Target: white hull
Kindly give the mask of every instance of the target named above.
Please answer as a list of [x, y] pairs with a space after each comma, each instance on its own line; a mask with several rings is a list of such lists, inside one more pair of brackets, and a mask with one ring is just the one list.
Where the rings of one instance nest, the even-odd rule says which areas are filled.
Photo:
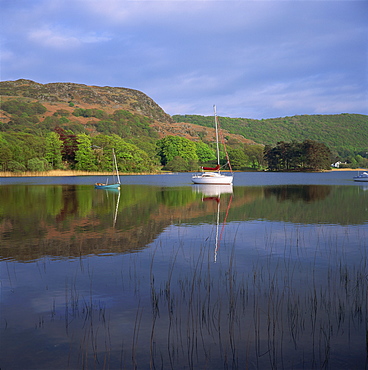
[[224, 185], [229, 185], [233, 183], [233, 175], [225, 175], [218, 173], [210, 172], [192, 176], [192, 182], [195, 184], [205, 184]]
[[368, 173], [366, 172], [364, 172], [358, 176], [356, 176], [354, 177], [354, 181], [363, 182], [368, 182]]

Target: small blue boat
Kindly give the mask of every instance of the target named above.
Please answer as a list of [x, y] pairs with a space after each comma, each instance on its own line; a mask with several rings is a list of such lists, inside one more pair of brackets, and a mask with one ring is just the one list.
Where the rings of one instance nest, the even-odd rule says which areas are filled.
[[114, 178], [116, 175], [116, 182], [111, 184], [108, 184], [108, 180], [107, 178], [106, 183], [95, 183], [95, 188], [98, 189], [120, 189], [121, 182], [118, 170], [117, 162], [115, 154], [114, 149], [112, 150], [113, 156], [113, 167], [115, 170], [115, 174], [113, 174]]
[[96, 183], [95, 186], [96, 189], [120, 189], [120, 185], [122, 184], [118, 183], [110, 184], [104, 183]]

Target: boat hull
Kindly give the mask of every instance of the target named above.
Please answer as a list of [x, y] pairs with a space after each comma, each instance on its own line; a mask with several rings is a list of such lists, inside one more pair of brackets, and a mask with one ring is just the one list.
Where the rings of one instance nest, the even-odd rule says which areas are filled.
[[367, 172], [363, 172], [363, 173], [359, 175], [354, 177], [354, 181], [363, 182], [368, 182], [368, 174]]
[[192, 176], [192, 182], [195, 184], [218, 185], [229, 185], [233, 183], [233, 176], [231, 175], [226, 175], [215, 173], [206, 173], [204, 174], [196, 175]]
[[120, 189], [120, 185], [119, 183], [113, 184], [108, 184], [96, 183], [95, 186], [96, 189]]

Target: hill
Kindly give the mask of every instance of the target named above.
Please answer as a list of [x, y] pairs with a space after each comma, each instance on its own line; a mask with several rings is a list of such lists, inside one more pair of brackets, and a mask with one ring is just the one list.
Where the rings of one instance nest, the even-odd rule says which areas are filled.
[[[221, 127], [233, 134], [238, 134], [256, 142], [273, 146], [281, 141], [290, 142], [295, 141], [299, 142], [308, 139], [318, 141], [327, 145], [330, 149], [343, 155], [368, 151], [368, 116], [356, 114], [344, 114], [334, 115], [307, 115], [257, 120], [253, 119], [239, 118], [219, 117], [221, 123]], [[188, 115], [173, 115], [174, 122], [186, 122], [207, 127], [213, 126], [213, 117], [208, 116]]]
[[[151, 141], [169, 135], [181, 136], [194, 141], [204, 140], [209, 142], [213, 140], [214, 134], [213, 124], [205, 131], [201, 125], [182, 123], [177, 123], [155, 102], [145, 94], [137, 90], [119, 87], [102, 87], [71, 83], [56, 83], [42, 84], [29, 80], [21, 79], [14, 81], [6, 81], [0, 82], [0, 91], [2, 106], [0, 120], [0, 132], [21, 131], [31, 133], [40, 133], [40, 131], [48, 131], [55, 126], [60, 126], [78, 133], [83, 132], [90, 134], [104, 133], [109, 134], [116, 134], [125, 138], [140, 137], [140, 141]], [[41, 114], [35, 112], [37, 116], [30, 118], [33, 114], [25, 113], [23, 107], [18, 108], [23, 111], [5, 110], [3, 105], [15, 101], [29, 103], [39, 102], [47, 109]], [[255, 143], [241, 135], [224, 132], [234, 140], [244, 143]], [[121, 119], [122, 113], [118, 114], [120, 123], [116, 124], [117, 119], [115, 111], [124, 111], [124, 123]]]
[[[103, 171], [108, 167], [111, 149], [119, 147], [121, 170], [128, 172], [148, 172], [167, 164], [167, 158], [183, 157], [184, 148], [191, 148], [186, 153], [187, 170], [196, 170], [198, 166], [211, 163], [214, 158], [214, 139], [213, 116], [181, 115], [170, 116], [154, 101], [142, 92], [127, 88], [106, 86], [102, 87], [71, 83], [56, 83], [42, 84], [29, 80], [22, 79], [15, 81], [0, 81], [0, 170], [20, 171], [25, 169], [29, 170], [66, 169], [74, 170]], [[342, 114], [338, 115], [308, 115], [259, 120], [240, 118], [220, 117], [222, 132], [228, 147], [230, 157], [238, 162], [235, 167], [239, 169], [263, 167], [263, 145], [275, 145], [280, 141], [288, 142], [310, 140], [322, 142], [333, 151], [334, 156], [358, 165], [363, 157], [367, 158], [368, 146], [368, 116], [353, 114]], [[181, 138], [174, 143], [164, 142], [160, 139], [170, 135]], [[53, 138], [55, 133], [59, 135], [55, 142]], [[162, 147], [174, 144], [174, 148]]]

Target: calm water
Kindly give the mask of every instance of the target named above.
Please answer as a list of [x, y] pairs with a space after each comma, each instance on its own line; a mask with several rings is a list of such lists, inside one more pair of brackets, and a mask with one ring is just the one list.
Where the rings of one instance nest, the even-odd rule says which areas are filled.
[[368, 338], [367, 310], [368, 276], [368, 185], [352, 182], [353, 171], [314, 174], [236, 173], [234, 187], [205, 187], [191, 185], [190, 174], [121, 177], [124, 184], [120, 192], [97, 190], [90, 184], [105, 178], [93, 177], [33, 178], [0, 178], [0, 266], [1, 290], [0, 365], [1, 369], [278, 369], [366, 369]]

